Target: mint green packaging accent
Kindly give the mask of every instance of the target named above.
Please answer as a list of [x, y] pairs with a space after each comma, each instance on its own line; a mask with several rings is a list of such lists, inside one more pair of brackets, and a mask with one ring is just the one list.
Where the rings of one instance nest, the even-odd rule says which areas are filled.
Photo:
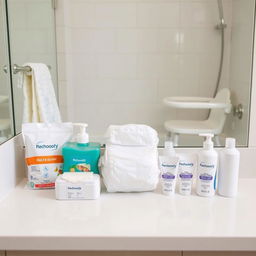
[[64, 159], [63, 172], [92, 172], [99, 175], [98, 163], [100, 155], [100, 144], [98, 143], [89, 142], [89, 136], [85, 129], [89, 126], [83, 123], [77, 123], [73, 124], [74, 128], [74, 135], [72, 141], [68, 142], [64, 145], [62, 149], [62, 154]]
[[100, 155], [100, 144], [98, 143], [94, 143], [92, 142], [84, 144], [75, 142], [69, 142], [65, 143], [62, 149], [62, 153], [64, 160], [63, 172], [92, 172], [96, 174], [99, 174], [98, 163]]

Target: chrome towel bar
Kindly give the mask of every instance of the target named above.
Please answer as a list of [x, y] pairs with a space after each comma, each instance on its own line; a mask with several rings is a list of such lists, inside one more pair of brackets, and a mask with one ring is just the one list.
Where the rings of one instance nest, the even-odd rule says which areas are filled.
[[20, 66], [16, 64], [14, 64], [13, 67], [13, 74], [16, 74], [20, 72], [31, 72], [31, 70], [32, 70], [30, 66]]
[[[28, 73], [32, 71], [32, 68], [29, 66], [20, 66], [16, 64], [14, 64], [13, 67], [13, 74], [18, 74], [16, 73], [23, 72]], [[51, 68], [51, 66], [47, 65], [50, 70]]]

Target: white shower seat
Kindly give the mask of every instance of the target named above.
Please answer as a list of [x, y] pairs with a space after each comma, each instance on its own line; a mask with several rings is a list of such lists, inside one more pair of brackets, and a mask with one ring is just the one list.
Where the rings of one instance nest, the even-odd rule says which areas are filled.
[[193, 134], [197, 135], [200, 133], [210, 133], [217, 134], [219, 133], [219, 129], [216, 129], [215, 125], [207, 120], [202, 121], [186, 120], [171, 120], [165, 122], [165, 128], [171, 127], [171, 131], [174, 133], [183, 134]]
[[173, 108], [188, 109], [226, 109], [224, 110], [228, 113], [230, 110], [230, 103], [218, 102], [213, 102], [214, 98], [198, 97], [168, 97], [163, 99], [164, 104], [168, 106]]
[[201, 133], [210, 133], [215, 135], [215, 140], [217, 145], [221, 145], [220, 144], [218, 136], [222, 132], [225, 122], [227, 114], [231, 112], [232, 106], [230, 100], [230, 90], [226, 88], [220, 90], [217, 94], [215, 98], [191, 97], [168, 97], [163, 100], [164, 104], [168, 106], [173, 108], [186, 109], [210, 109], [210, 113], [207, 120], [169, 120], [164, 123], [165, 128], [168, 132], [168, 138], [169, 136], [177, 147], [178, 141], [179, 134], [184, 134], [197, 135]]

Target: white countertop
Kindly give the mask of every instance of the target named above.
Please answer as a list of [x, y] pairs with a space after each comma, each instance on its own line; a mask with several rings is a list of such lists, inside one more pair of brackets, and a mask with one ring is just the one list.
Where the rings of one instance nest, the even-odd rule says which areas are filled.
[[256, 179], [241, 179], [239, 185], [239, 194], [237, 198], [233, 199], [216, 196], [212, 198], [205, 198], [194, 195], [186, 197], [177, 194], [171, 198], [156, 192], [136, 193], [102, 193], [101, 199], [93, 201], [59, 201], [55, 200], [54, 190], [26, 190], [24, 181], [4, 200], [0, 204], [0, 249], [13, 250], [256, 250]]

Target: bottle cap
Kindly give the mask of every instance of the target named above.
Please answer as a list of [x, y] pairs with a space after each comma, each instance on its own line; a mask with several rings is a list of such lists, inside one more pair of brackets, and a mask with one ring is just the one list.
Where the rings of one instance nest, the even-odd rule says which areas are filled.
[[89, 143], [89, 136], [87, 132], [86, 131], [87, 126], [88, 128], [88, 124], [80, 123], [75, 123], [74, 126], [78, 128], [78, 133], [75, 137], [77, 143], [85, 144]]
[[235, 148], [236, 144], [236, 139], [234, 138], [226, 138], [225, 145], [226, 148]]
[[173, 142], [171, 141], [165, 141], [164, 146], [164, 154], [167, 155], [174, 155], [175, 153], [174, 147], [173, 146]]
[[171, 141], [165, 141], [165, 145], [164, 143], [166, 149], [173, 149], [173, 142]]
[[199, 136], [202, 136], [206, 138], [204, 142], [203, 143], [203, 148], [207, 150], [212, 149], [213, 149], [214, 144], [213, 143], [212, 138], [215, 136], [212, 134], [199, 134]]

